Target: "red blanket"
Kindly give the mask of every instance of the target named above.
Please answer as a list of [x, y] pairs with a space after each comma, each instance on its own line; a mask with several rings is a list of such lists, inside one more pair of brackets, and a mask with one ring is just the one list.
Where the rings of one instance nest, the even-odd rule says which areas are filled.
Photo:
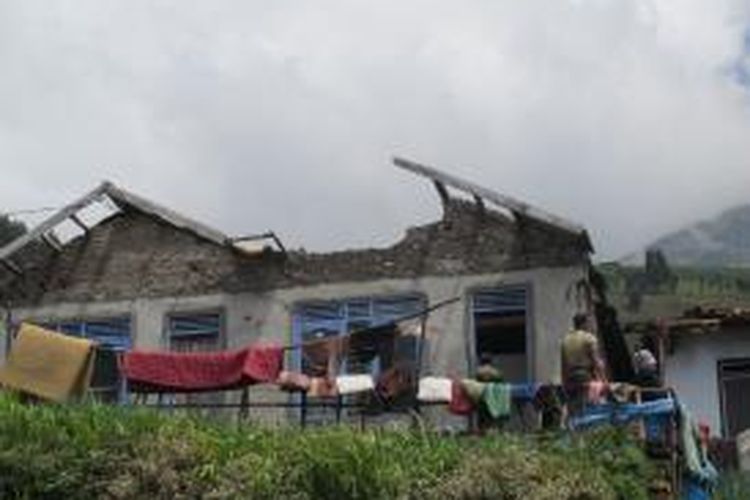
[[282, 368], [283, 352], [280, 347], [265, 345], [256, 345], [241, 350], [231, 351], [192, 353], [180, 353], [156, 351], [132, 351], [122, 356], [121, 371], [133, 390], [151, 392], [195, 392], [224, 390], [259, 383], [275, 382]]

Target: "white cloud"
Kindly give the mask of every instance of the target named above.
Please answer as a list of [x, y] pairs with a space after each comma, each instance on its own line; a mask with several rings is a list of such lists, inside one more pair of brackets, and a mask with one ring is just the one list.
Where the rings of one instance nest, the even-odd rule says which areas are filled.
[[388, 166], [389, 156], [397, 153], [436, 164], [583, 222], [591, 228], [601, 253], [619, 256], [668, 230], [747, 199], [750, 150], [747, 92], [728, 73], [743, 57], [743, 37], [750, 23], [750, 7], [746, 1], [549, 0], [436, 2], [432, 1], [216, 2], [107, 2], [93, 1], [60, 2], [6, 1], [0, 7], [0, 54], [4, 77], [0, 81], [0, 156], [4, 177], [0, 197], [8, 208], [62, 203], [106, 177], [237, 234], [275, 228], [292, 244], [317, 248], [388, 243], [406, 226], [434, 216], [436, 203], [428, 185]]

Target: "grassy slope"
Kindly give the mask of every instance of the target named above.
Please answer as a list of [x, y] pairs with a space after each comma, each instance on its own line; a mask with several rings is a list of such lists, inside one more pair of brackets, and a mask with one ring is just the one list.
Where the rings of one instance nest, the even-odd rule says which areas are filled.
[[645, 295], [641, 307], [637, 310], [629, 310], [627, 305], [626, 282], [628, 275], [639, 271], [639, 268], [622, 266], [614, 264], [605, 264], [598, 267], [607, 280], [609, 296], [625, 320], [652, 319], [658, 317], [668, 317], [679, 316], [686, 310], [695, 306], [718, 307], [750, 307], [750, 268], [676, 268], [672, 270], [678, 279], [675, 290], [661, 290]]
[[574, 440], [562, 437], [532, 438], [501, 436], [478, 438], [439, 437], [431, 433], [357, 432], [341, 428], [305, 431], [230, 427], [181, 417], [159, 415], [144, 411], [92, 406], [72, 407], [24, 406], [9, 398], [0, 398], [0, 498], [286, 498], [290, 499], [481, 498], [591, 499], [646, 498], [646, 483], [650, 468], [639, 450], [621, 434], [609, 431]]

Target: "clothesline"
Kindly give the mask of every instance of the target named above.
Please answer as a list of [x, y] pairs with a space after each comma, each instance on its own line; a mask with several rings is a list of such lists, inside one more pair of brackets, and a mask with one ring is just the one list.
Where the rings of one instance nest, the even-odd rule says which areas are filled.
[[[437, 303], [418, 312], [409, 314], [378, 325], [368, 327], [355, 330], [351, 332], [338, 336], [338, 338], [347, 338], [364, 334], [383, 329], [384, 327], [393, 326], [403, 322], [422, 317], [424, 317], [437, 310], [461, 300], [458, 296]], [[321, 342], [322, 339], [314, 339], [282, 347], [282, 351], [288, 351], [297, 350], [313, 344]]]
[[[119, 362], [119, 368], [130, 385], [154, 392], [158, 389], [180, 392], [207, 392], [263, 383], [277, 382], [283, 369], [285, 351], [298, 348], [308, 349], [320, 344], [330, 342], [331, 339], [318, 339], [281, 348], [278, 344], [255, 343], [242, 349], [227, 351], [191, 353], [182, 353], [134, 350], [123, 354]], [[348, 334], [336, 337], [336, 341], [367, 333], [419, 317], [426, 318], [431, 312], [458, 301], [459, 296], [440, 302], [419, 312], [405, 315], [373, 328], [356, 330]], [[306, 387], [312, 381], [322, 393], [331, 383], [331, 376], [335, 374], [330, 368], [332, 361], [332, 351], [325, 350], [328, 361], [328, 377], [314, 377], [302, 381]], [[425, 335], [424, 323], [421, 333], [422, 341]], [[364, 384], [363, 380], [355, 379], [355, 384]], [[368, 380], [367, 387], [372, 384]]]

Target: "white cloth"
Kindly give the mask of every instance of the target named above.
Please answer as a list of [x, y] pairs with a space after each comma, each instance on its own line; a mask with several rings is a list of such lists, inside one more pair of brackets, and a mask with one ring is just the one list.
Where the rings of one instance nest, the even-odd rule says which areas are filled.
[[424, 402], [450, 402], [452, 397], [452, 380], [448, 378], [432, 377], [423, 377], [419, 382], [418, 400]]
[[342, 395], [360, 393], [374, 390], [375, 386], [373, 378], [371, 375], [362, 374], [364, 375], [343, 375], [336, 377], [336, 384], [338, 393]]

